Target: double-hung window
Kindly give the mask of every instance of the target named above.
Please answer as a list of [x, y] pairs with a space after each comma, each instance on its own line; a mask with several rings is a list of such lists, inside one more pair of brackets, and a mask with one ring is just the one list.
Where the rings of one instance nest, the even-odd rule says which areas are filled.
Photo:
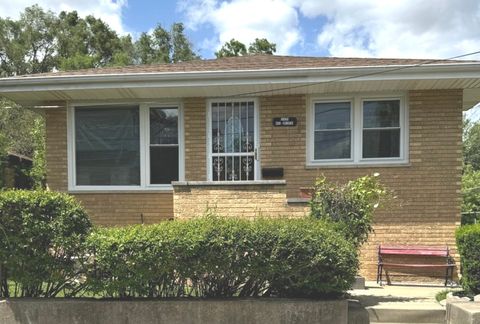
[[349, 98], [330, 100], [316, 99], [311, 102], [308, 121], [309, 129], [307, 139], [307, 164], [312, 166], [319, 165], [379, 164], [387, 163], [405, 163], [408, 159], [408, 143], [407, 110], [403, 96], [397, 97], [371, 97], [355, 96]]
[[171, 182], [179, 180], [182, 171], [180, 119], [179, 106], [174, 105], [160, 106], [141, 104], [130, 104], [128, 105], [80, 105], [69, 108], [69, 190], [76, 190], [100, 190], [170, 189]]

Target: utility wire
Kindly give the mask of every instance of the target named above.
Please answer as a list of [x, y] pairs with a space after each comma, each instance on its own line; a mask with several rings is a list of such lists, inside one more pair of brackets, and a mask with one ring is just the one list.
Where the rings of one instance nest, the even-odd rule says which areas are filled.
[[288, 90], [301, 88], [308, 87], [316, 85], [333, 83], [341, 81], [345, 81], [359, 78], [367, 76], [378, 75], [413, 68], [418, 67], [429, 64], [452, 60], [477, 54], [480, 54], [480, 50], [476, 51], [451, 57], [443, 59], [436, 59], [426, 60], [423, 62], [412, 65], [404, 66], [397, 67], [381, 71], [360, 74], [352, 76], [344, 77], [331, 80], [322, 81], [316, 82], [311, 83], [285, 87], [275, 89], [254, 91], [222, 96], [222, 98], [240, 97], [253, 95], [265, 93]]

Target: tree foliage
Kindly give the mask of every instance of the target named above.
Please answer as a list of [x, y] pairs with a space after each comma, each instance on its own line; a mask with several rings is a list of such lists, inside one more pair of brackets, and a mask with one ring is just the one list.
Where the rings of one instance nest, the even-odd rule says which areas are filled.
[[193, 51], [193, 46], [185, 34], [185, 29], [183, 23], [173, 23], [169, 31], [159, 25], [150, 33], [143, 33], [135, 43], [130, 35], [120, 36], [102, 20], [91, 15], [81, 18], [76, 11], [67, 12], [63, 11], [57, 15], [50, 11], [46, 11], [37, 5], [25, 9], [18, 20], [13, 20], [9, 18], [0, 18], [0, 62], [1, 76], [8, 76], [47, 72], [54, 70], [72, 70], [86, 68], [91, 68], [114, 65], [119, 66], [123, 65], [157, 63], [168, 63], [192, 60], [200, 57]]
[[263, 38], [262, 39], [256, 38], [254, 42], [250, 43], [247, 51], [246, 45], [235, 39], [231, 39], [230, 41], [225, 43], [219, 51], [215, 52], [216, 58], [227, 57], [242, 56], [249, 55], [264, 54], [268, 54], [273, 55], [276, 51], [276, 43], [270, 43], [267, 39]]
[[472, 123], [467, 120], [464, 124], [464, 147], [463, 145], [464, 163], [465, 165], [469, 165], [476, 171], [480, 170], [480, 122]]

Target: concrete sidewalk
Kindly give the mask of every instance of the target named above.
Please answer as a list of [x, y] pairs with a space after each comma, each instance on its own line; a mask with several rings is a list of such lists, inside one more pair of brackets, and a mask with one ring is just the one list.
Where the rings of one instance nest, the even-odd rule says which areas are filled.
[[[371, 323], [444, 323], [445, 319], [445, 307], [439, 304], [435, 299], [436, 294], [446, 289], [460, 289], [440, 286], [410, 285], [389, 285], [380, 286], [374, 282], [366, 282], [366, 289], [356, 289], [349, 291], [351, 299], [358, 300], [360, 305], [368, 312], [369, 318]], [[350, 323], [357, 323], [353, 321]]]

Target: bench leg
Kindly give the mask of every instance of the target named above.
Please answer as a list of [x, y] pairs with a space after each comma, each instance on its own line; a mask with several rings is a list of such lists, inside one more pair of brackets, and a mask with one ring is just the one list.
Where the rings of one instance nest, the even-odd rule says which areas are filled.
[[449, 272], [449, 268], [451, 267], [446, 267], [445, 281], [444, 286], [446, 287], [448, 282]]
[[378, 265], [377, 274], [377, 282], [381, 287], [382, 283], [382, 277], [383, 269], [383, 265]]

